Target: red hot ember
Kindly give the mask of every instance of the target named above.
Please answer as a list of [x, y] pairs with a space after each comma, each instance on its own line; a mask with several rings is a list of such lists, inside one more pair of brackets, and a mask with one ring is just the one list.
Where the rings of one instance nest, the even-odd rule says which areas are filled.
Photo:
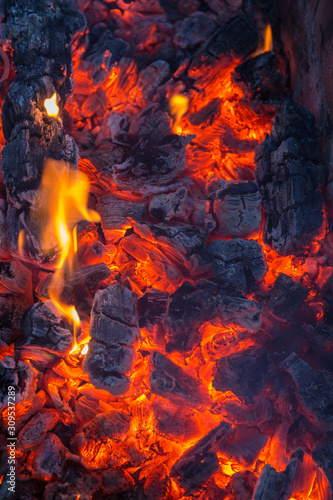
[[[327, 173], [321, 161], [319, 128], [312, 113], [292, 100], [281, 47], [272, 41], [271, 11], [253, 1], [78, 0], [76, 7], [69, 1], [5, 0], [2, 33], [3, 76], [0, 80], [3, 140], [0, 215], [0, 380], [0, 400], [2, 421], [0, 498], [9, 499], [118, 499], [332, 500], [333, 478], [332, 266], [329, 224], [322, 199]], [[15, 493], [8, 489], [8, 478], [12, 479], [6, 437], [11, 416], [7, 387], [15, 388]]]

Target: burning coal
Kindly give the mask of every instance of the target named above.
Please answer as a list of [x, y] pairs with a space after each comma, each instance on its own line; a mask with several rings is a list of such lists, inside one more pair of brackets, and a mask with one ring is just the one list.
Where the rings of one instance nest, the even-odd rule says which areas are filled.
[[[7, 1], [5, 17], [18, 73], [8, 92], [2, 115], [6, 144], [3, 150], [3, 195], [0, 205], [0, 226], [3, 230], [0, 262], [1, 408], [4, 429], [10, 418], [6, 386], [16, 387], [16, 493], [20, 498], [69, 499], [129, 498], [171, 500], [186, 498], [238, 500], [329, 500], [332, 496], [333, 454], [331, 284], [333, 271], [329, 248], [329, 223], [323, 207], [321, 191], [327, 173], [320, 160], [319, 131], [313, 114], [290, 99], [286, 76], [274, 53], [272, 31], [259, 7], [249, 11], [238, 2], [165, 2], [146, 1], [78, 2], [87, 22], [65, 2], [55, 1], [52, 8]], [[8, 498], [4, 478], [8, 475], [6, 446], [2, 443], [1, 497]], [[75, 88], [72, 94], [70, 39], [78, 30], [73, 46]], [[15, 30], [16, 9], [20, 9], [24, 22]], [[31, 50], [29, 29], [34, 31], [37, 49]], [[34, 22], [29, 9], [36, 10]]]

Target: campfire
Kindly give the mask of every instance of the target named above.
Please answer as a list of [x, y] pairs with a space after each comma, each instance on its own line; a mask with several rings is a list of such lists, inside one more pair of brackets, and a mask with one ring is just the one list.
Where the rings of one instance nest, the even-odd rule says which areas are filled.
[[132, 500], [333, 500], [333, 327], [330, 210], [326, 198], [329, 176], [322, 145], [327, 139], [324, 124], [294, 97], [286, 53], [269, 2], [226, 0], [52, 0], [4, 0], [0, 52], [0, 81], [2, 170], [0, 212], [0, 403], [2, 420], [0, 497], [4, 499], [59, 500], [111, 499]]

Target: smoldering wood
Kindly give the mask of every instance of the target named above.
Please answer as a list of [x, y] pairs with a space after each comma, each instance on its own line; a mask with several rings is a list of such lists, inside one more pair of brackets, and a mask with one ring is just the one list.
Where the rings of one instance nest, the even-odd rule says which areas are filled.
[[283, 74], [278, 71], [278, 62], [274, 52], [265, 52], [257, 56], [249, 59], [239, 65], [235, 69], [236, 76], [235, 80], [245, 82], [247, 93], [251, 100], [275, 106], [278, 106], [287, 95], [287, 90], [286, 79]]
[[185, 495], [188, 496], [198, 491], [209, 478], [219, 470], [219, 463], [216, 451], [223, 451], [232, 435], [232, 428], [230, 424], [222, 421], [218, 426], [211, 430], [208, 434], [182, 455], [178, 461], [172, 467], [170, 473], [170, 477], [174, 478], [186, 492]]
[[38, 346], [43, 349], [47, 349], [60, 354], [66, 353], [73, 343], [73, 333], [64, 317], [49, 308], [47, 304], [43, 302], [38, 302], [28, 309], [22, 321], [22, 332], [23, 336], [18, 345], [33, 346]]
[[0, 390], [0, 410], [3, 410], [8, 407], [8, 387], [12, 385], [15, 389], [15, 404], [22, 403], [33, 399], [35, 395], [37, 379], [36, 371], [27, 363], [23, 361], [17, 360], [12, 356], [6, 355], [0, 362], [0, 378], [2, 382]]
[[115, 468], [111, 468], [106, 471], [102, 472], [102, 483], [104, 491], [109, 494], [114, 493], [119, 493], [128, 491], [134, 487], [134, 481], [131, 475], [125, 470], [119, 467]]
[[325, 169], [319, 162], [319, 133], [313, 113], [290, 100], [286, 100], [282, 110], [276, 117], [272, 132], [259, 146], [256, 151], [256, 166], [255, 175], [261, 190], [265, 215], [265, 220], [263, 232], [265, 242], [281, 255], [296, 254], [309, 244], [318, 231], [323, 221], [322, 200], [319, 188], [325, 180]]
[[129, 389], [130, 379], [125, 373], [129, 372], [134, 362], [135, 352], [132, 347], [139, 335], [137, 303], [137, 295], [122, 285], [115, 283], [106, 289], [96, 291], [91, 316], [89, 349], [84, 361], [84, 370], [88, 373], [90, 381], [96, 388], [106, 390], [115, 395], [124, 394]]
[[64, 475], [62, 482], [56, 481], [51, 481], [47, 484], [44, 495], [45, 500], [68, 500], [73, 497], [80, 495], [80, 500], [89, 500], [91, 496], [101, 485], [101, 480], [100, 475], [92, 471], [89, 471], [78, 464], [68, 463]]
[[175, 218], [183, 220], [184, 222], [188, 220], [193, 208], [193, 202], [190, 197], [187, 189], [185, 186], [179, 188], [174, 191], [167, 194], [162, 194], [151, 197], [149, 205], [149, 213], [157, 220], [163, 222], [168, 222], [172, 219]]
[[78, 289], [83, 287], [92, 292], [95, 292], [100, 285], [100, 283], [110, 277], [111, 272], [105, 263], [98, 263], [85, 266], [72, 272], [67, 276], [64, 284], [64, 288], [63, 293], [69, 296], [72, 294], [76, 295], [79, 291]]
[[250, 467], [256, 460], [260, 452], [265, 446], [268, 440], [268, 436], [260, 432], [255, 428], [237, 425], [235, 429], [235, 434], [232, 440], [224, 450], [224, 454], [229, 457], [234, 458], [236, 461], [241, 463], [245, 466]]
[[130, 156], [123, 162], [113, 166], [113, 171], [112, 178], [115, 185], [120, 189], [130, 189], [135, 192], [138, 192], [145, 196], [150, 195], [159, 190], [161, 185], [168, 184], [179, 176], [185, 168], [185, 161], [186, 147], [194, 137], [193, 135], [183, 136], [178, 136], [174, 134], [163, 138], [156, 146], [150, 144], [145, 141], [141, 141], [132, 148]]
[[191, 222], [196, 226], [202, 227], [207, 233], [213, 232], [217, 224], [215, 219], [212, 213], [211, 206], [211, 201], [207, 200], [196, 199], [195, 201], [193, 213], [191, 218]]
[[153, 288], [146, 291], [138, 300], [139, 324], [139, 328], [148, 328], [157, 324], [161, 321], [166, 311], [169, 294], [161, 290], [155, 289]]
[[217, 19], [213, 16], [199, 11], [189, 15], [183, 21], [176, 23], [175, 33], [173, 39], [174, 45], [182, 49], [190, 49], [204, 42], [213, 34], [217, 27]]
[[19, 231], [24, 228], [28, 234], [27, 240], [30, 244], [34, 258], [40, 260], [38, 245], [34, 246], [34, 235], [29, 223], [29, 207], [33, 203], [40, 180], [45, 157], [68, 161], [75, 169], [78, 158], [78, 151], [74, 142], [64, 131], [56, 118], [49, 118], [44, 107], [44, 100], [56, 92], [61, 98], [63, 105], [71, 90], [72, 63], [71, 58], [71, 38], [73, 33], [83, 29], [85, 25], [84, 16], [66, 3], [54, 2], [54, 9], [39, 5], [33, 0], [23, 3], [17, 0], [7, 0], [4, 5], [7, 38], [11, 40], [14, 51], [13, 57], [16, 68], [16, 81], [11, 85], [2, 110], [2, 119], [4, 135], [7, 143], [3, 150], [3, 162], [4, 180], [7, 186], [10, 204], [7, 219], [12, 230], [10, 234], [10, 249], [17, 250]]
[[222, 240], [214, 240], [206, 246], [213, 255], [212, 268], [213, 274], [226, 289], [235, 292], [252, 293], [258, 284], [264, 277], [268, 269], [261, 245], [253, 240], [244, 240], [236, 238], [228, 241]]
[[133, 140], [149, 140], [150, 143], [156, 145], [160, 142], [162, 138], [169, 136], [171, 133], [171, 120], [169, 114], [161, 108], [161, 106], [157, 103], [149, 103], [137, 113], [130, 117], [130, 124], [128, 132], [129, 136], [133, 138]]
[[276, 279], [269, 293], [267, 305], [271, 312], [276, 316], [285, 320], [291, 320], [299, 310], [308, 295], [309, 291], [308, 289], [302, 286], [301, 282], [297, 282], [291, 277], [282, 273], [280, 273]]
[[189, 122], [194, 126], [198, 126], [204, 124], [211, 124], [218, 115], [219, 115], [222, 102], [220, 98], [214, 98], [213, 100], [199, 110], [189, 115]]
[[287, 478], [283, 472], [277, 472], [271, 465], [267, 464], [263, 468], [254, 492], [253, 496], [253, 500], [287, 500], [286, 494], [287, 486]]
[[237, 57], [245, 58], [255, 51], [258, 45], [259, 40], [257, 28], [253, 18], [245, 14], [241, 14], [234, 17], [227, 22], [213, 35], [204, 48], [202, 52], [204, 56], [215, 58], [219, 57], [221, 55], [232, 51]]
[[209, 400], [208, 395], [202, 386], [192, 377], [184, 372], [182, 368], [157, 351], [153, 351], [150, 360], [151, 368], [149, 380], [151, 392], [167, 399], [175, 403], [187, 404], [200, 410], [208, 406]]
[[269, 382], [272, 372], [272, 368], [270, 359], [266, 351], [263, 347], [257, 347], [253, 346], [245, 350], [220, 359], [216, 364], [214, 371], [213, 385], [216, 390], [225, 392], [229, 390], [247, 403], [253, 403], [254, 398], [260, 393]]
[[166, 334], [166, 346], [167, 352], [171, 352], [175, 351], [186, 352], [192, 349], [197, 345], [201, 338], [200, 326], [207, 321], [211, 321], [217, 318], [226, 324], [231, 323], [239, 325], [251, 331], [255, 331], [259, 330], [261, 323], [261, 309], [258, 303], [239, 295], [226, 294], [216, 282], [207, 280], [200, 280], [197, 285], [193, 285], [188, 282], [184, 283], [170, 296], [166, 313], [162, 323]]
[[108, 232], [116, 229], [120, 229], [127, 225], [132, 223], [132, 221], [141, 222], [146, 212], [146, 204], [142, 202], [124, 200], [110, 195], [106, 195], [99, 198], [97, 210], [101, 217], [101, 224], [106, 238], [108, 241]]
[[218, 235], [226, 238], [247, 238], [259, 233], [261, 221], [261, 195], [257, 184], [253, 181], [245, 182], [228, 182], [225, 187], [219, 190], [215, 194], [215, 198], [213, 204], [213, 210], [219, 225], [217, 232]]
[[236, 498], [240, 500], [252, 500], [252, 496], [257, 479], [256, 475], [252, 472], [245, 470], [247, 471], [237, 472], [233, 474], [227, 488], [228, 492]]
[[332, 497], [333, 495], [333, 440], [331, 434], [327, 434], [317, 443], [312, 452], [312, 456], [318, 467], [320, 467], [324, 472], [329, 483], [329, 490]]
[[18, 437], [18, 448], [26, 451], [30, 449], [34, 446], [41, 442], [47, 432], [52, 430], [58, 421], [59, 415], [57, 411], [53, 409], [48, 409], [46, 408], [39, 412], [31, 418], [27, 424], [20, 430]]
[[318, 427], [324, 431], [329, 431], [333, 430], [333, 416], [331, 412], [333, 396], [333, 374], [329, 371], [321, 369], [314, 369], [294, 353], [284, 360], [282, 365], [292, 377], [296, 387], [296, 396], [300, 407], [299, 411]]
[[199, 427], [192, 408], [187, 405], [170, 405], [166, 406], [164, 400], [160, 401], [156, 400], [152, 404], [157, 429], [162, 435], [181, 440], [186, 440], [197, 437], [199, 431]]
[[66, 450], [57, 435], [48, 432], [44, 438], [34, 449], [35, 453], [29, 455], [26, 466], [34, 478], [44, 481], [49, 481], [54, 477], [61, 479], [63, 475], [66, 457]]

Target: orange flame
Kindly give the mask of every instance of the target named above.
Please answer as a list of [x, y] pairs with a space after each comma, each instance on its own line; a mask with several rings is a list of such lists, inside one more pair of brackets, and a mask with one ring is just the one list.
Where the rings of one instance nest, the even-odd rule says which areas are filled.
[[44, 103], [45, 108], [47, 112], [48, 116], [53, 117], [57, 117], [59, 113], [59, 108], [57, 104], [57, 95], [58, 94], [54, 93], [51, 98], [45, 100]]
[[171, 96], [169, 102], [169, 110], [171, 115], [174, 119], [173, 127], [172, 129], [174, 133], [180, 134], [182, 133], [182, 129], [179, 125], [182, 118], [189, 109], [189, 99], [185, 96], [181, 94], [176, 94]]

